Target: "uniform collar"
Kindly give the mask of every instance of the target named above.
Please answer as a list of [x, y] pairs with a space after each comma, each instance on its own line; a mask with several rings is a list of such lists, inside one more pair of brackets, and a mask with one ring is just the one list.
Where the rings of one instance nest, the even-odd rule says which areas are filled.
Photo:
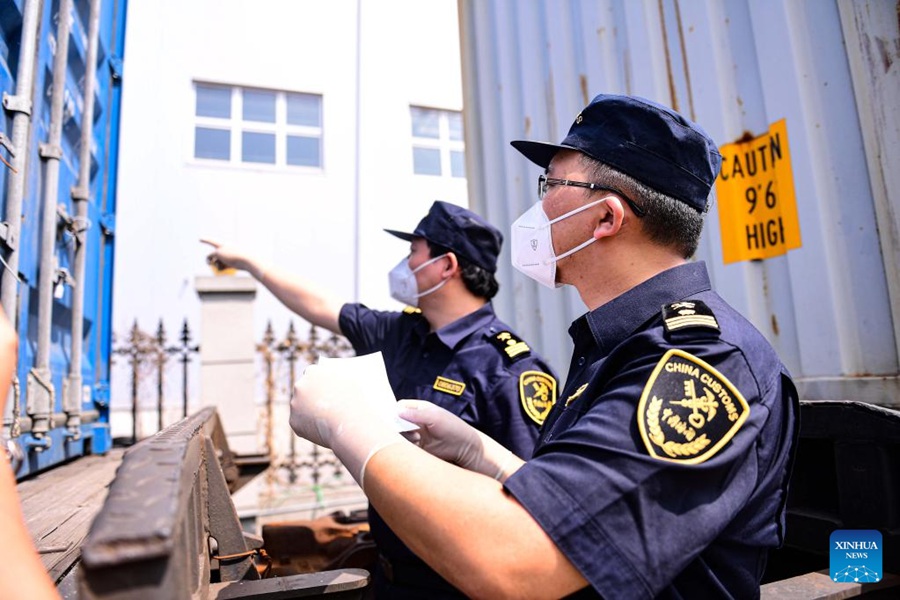
[[[473, 312], [449, 324], [434, 333], [441, 342], [449, 348], [453, 348], [461, 341], [474, 332], [489, 324], [495, 317], [491, 302], [487, 302], [484, 306]], [[427, 334], [427, 321], [423, 319], [425, 327], [424, 334]]]
[[711, 286], [705, 262], [697, 261], [674, 267], [660, 273], [585, 315], [574, 322], [570, 328], [570, 334], [574, 339], [577, 331], [586, 322], [601, 353], [606, 354], [648, 320], [659, 314], [663, 305], [686, 298], [701, 292], [710, 290]]

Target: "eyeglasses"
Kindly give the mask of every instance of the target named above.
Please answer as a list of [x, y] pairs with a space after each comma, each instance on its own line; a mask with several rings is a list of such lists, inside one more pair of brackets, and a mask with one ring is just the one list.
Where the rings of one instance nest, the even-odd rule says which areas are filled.
[[544, 173], [538, 176], [538, 197], [542, 201], [548, 190], [551, 185], [557, 185], [586, 188], [594, 191], [599, 190], [613, 192], [622, 198], [629, 206], [638, 218], [645, 216], [646, 211], [634, 203], [631, 199], [618, 189], [594, 183], [575, 181], [564, 179], [559, 179], [547, 177]]

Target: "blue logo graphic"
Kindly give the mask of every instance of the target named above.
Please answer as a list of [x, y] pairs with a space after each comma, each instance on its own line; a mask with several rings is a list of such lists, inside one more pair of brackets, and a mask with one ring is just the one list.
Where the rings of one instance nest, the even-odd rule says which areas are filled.
[[876, 530], [835, 530], [830, 537], [830, 574], [833, 582], [862, 583], [879, 582], [882, 578], [882, 534]]

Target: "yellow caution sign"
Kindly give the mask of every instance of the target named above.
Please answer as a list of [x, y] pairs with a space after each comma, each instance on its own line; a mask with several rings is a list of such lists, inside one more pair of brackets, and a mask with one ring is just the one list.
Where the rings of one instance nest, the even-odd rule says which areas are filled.
[[766, 135], [720, 147], [723, 158], [722, 170], [716, 181], [717, 197], [724, 263], [775, 257], [801, 246], [801, 240], [787, 135], [786, 121], [783, 119], [771, 125]]

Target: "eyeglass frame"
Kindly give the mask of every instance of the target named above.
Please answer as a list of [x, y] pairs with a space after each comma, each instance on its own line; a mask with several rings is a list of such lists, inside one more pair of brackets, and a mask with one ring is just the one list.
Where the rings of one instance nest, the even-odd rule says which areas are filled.
[[552, 178], [544, 174], [540, 174], [538, 178], [538, 197], [542, 202], [550, 185], [558, 185], [585, 188], [594, 191], [602, 190], [612, 192], [621, 197], [629, 206], [639, 219], [646, 215], [646, 211], [631, 200], [626, 194], [615, 188], [595, 183], [577, 181], [565, 179]]

